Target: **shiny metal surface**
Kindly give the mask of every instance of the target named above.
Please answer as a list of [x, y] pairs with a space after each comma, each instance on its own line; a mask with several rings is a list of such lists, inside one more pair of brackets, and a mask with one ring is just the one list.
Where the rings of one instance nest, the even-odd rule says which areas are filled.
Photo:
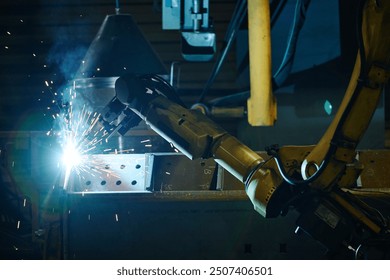
[[147, 184], [145, 173], [145, 154], [101, 154], [97, 155], [90, 155], [83, 158], [83, 164], [77, 168], [72, 172], [67, 191], [70, 193], [95, 193], [118, 192], [145, 192]]

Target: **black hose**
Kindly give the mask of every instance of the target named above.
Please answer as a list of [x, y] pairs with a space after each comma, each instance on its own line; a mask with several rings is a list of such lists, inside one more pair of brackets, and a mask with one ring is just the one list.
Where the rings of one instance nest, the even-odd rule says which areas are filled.
[[271, 20], [271, 28], [273, 27], [275, 23], [278, 19], [285, 6], [287, 2], [287, 0], [275, 0], [270, 3]]
[[[299, 27], [293, 25], [291, 29], [290, 34], [295, 34], [295, 36], [290, 36], [290, 41], [289, 41], [291, 48], [287, 47], [285, 54], [285, 63], [289, 62], [291, 64], [289, 68], [284, 67], [288, 66], [283, 64], [279, 66], [280, 73], [278, 74], [283, 74], [283, 82], [287, 77], [291, 70], [293, 59], [289, 58], [289, 56], [294, 56], [295, 52], [295, 48], [299, 32], [303, 24], [305, 17], [306, 11], [311, 0], [304, 0], [304, 4], [302, 6], [302, 0], [297, 0], [297, 8], [295, 12], [296, 15], [303, 16], [303, 19], [298, 21]], [[287, 0], [275, 0], [270, 3], [271, 21], [271, 28], [273, 27], [276, 21], [277, 21], [287, 2]], [[223, 62], [218, 60], [218, 65], [212, 70], [215, 70], [206, 85], [198, 101], [199, 103], [203, 102], [204, 98], [211, 86], [215, 79], [215, 77], [218, 73]], [[237, 95], [226, 96], [222, 103], [231, 103], [235, 101], [239, 102], [243, 102], [247, 99], [246, 95], [241, 95], [241, 98], [237, 98]], [[249, 61], [249, 49], [237, 70], [240, 74], [243, 71]], [[275, 82], [275, 78], [273, 78], [273, 87], [276, 88]], [[214, 100], [212, 105], [217, 106]], [[233, 29], [229, 26], [228, 31]], [[285, 68], [286, 69], [283, 72], [281, 68]], [[226, 48], [224, 51], [228, 51]], [[231, 97], [231, 101], [229, 100]]]
[[238, 21], [240, 16], [245, 9], [246, 11], [247, 5], [247, 0], [241, 0], [237, 1], [233, 14], [226, 31], [224, 39], [224, 41], [225, 45], [230, 36], [230, 33], [234, 30], [237, 25], [237, 21]]
[[268, 154], [272, 156], [274, 158], [277, 165], [279, 171], [283, 179], [289, 184], [293, 186], [299, 186], [306, 185], [312, 182], [318, 178], [322, 173], [330, 160], [331, 157], [336, 149], [336, 146], [332, 145], [331, 146], [326, 154], [324, 159], [321, 164], [318, 168], [316, 172], [308, 178], [299, 180], [290, 177], [287, 173], [280, 158], [277, 150], [272, 148], [267, 149]]
[[247, 14], [247, 0], [240, 0], [242, 1], [237, 3], [231, 23], [228, 28], [226, 34], [223, 48], [221, 53], [217, 59], [216, 63], [215, 63], [210, 76], [197, 102], [198, 103], [203, 103], [204, 99], [216, 78], [219, 73], [221, 68], [232, 45], [236, 36], [238, 30]]
[[283, 59], [278, 69], [273, 76], [273, 85], [275, 89], [280, 87], [286, 80], [291, 71], [293, 64], [299, 35], [305, 21], [306, 17], [307, 10], [311, 1], [312, 0], [297, 0], [294, 14], [294, 18], [292, 26], [290, 32], [286, 48]]

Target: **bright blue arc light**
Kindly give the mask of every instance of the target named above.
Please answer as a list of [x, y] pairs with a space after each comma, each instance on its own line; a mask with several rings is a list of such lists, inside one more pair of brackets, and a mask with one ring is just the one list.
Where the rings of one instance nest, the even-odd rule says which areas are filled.
[[73, 167], [77, 167], [81, 162], [81, 155], [78, 149], [74, 143], [72, 142], [70, 142], [66, 144], [63, 150], [63, 153], [62, 160], [67, 169], [72, 169]]

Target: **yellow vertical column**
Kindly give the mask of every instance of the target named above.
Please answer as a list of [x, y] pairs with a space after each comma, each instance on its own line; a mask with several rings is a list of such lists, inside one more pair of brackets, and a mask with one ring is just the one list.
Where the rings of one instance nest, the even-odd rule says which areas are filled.
[[270, 11], [269, 0], [248, 0], [248, 21], [249, 43], [250, 83], [250, 97], [247, 101], [248, 113], [248, 121], [251, 126], [272, 126], [276, 119], [277, 112], [276, 105], [276, 101], [272, 93], [271, 70], [271, 43], [270, 20]]

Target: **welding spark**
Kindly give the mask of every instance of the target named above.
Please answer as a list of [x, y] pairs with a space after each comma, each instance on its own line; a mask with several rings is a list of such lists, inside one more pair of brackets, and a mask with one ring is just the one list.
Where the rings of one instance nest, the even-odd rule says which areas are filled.
[[63, 157], [62, 159], [67, 169], [71, 169], [74, 167], [78, 166], [81, 162], [82, 158], [79, 150], [73, 142], [74, 141], [71, 141], [67, 143], [63, 150]]
[[58, 134], [63, 151], [63, 155], [62, 160], [65, 173], [63, 185], [64, 188], [70, 188], [71, 176], [77, 176], [82, 177], [87, 173], [92, 176], [93, 176], [92, 164], [87, 159], [89, 154], [100, 151], [100, 147], [98, 147], [105, 139], [108, 135], [107, 131], [104, 128], [99, 122], [100, 114], [89, 110], [83, 104], [82, 108], [78, 107], [79, 103], [74, 100], [75, 91], [70, 90], [68, 99], [73, 101], [62, 102], [61, 113], [56, 115], [56, 120], [62, 132]]
[[[56, 90], [51, 87], [55, 86], [52, 80], [48, 79], [44, 81], [46, 88], [45, 93], [51, 93], [53, 102], [46, 107], [50, 111], [50, 115], [55, 122], [53, 129], [47, 132], [48, 136], [58, 137], [57, 141], [60, 147], [60, 154], [58, 158], [58, 164], [61, 180], [58, 184], [64, 188], [72, 191], [74, 186], [75, 178], [95, 177], [104, 174], [111, 179], [112, 173], [104, 169], [106, 164], [102, 165], [95, 161], [91, 154], [102, 153], [118, 153], [118, 149], [114, 147], [107, 147], [108, 140], [112, 133], [112, 129], [103, 125], [101, 114], [92, 109], [88, 108], [88, 103], [84, 102], [82, 95], [77, 95], [76, 90], [72, 87], [68, 87]], [[151, 139], [146, 139], [142, 141], [147, 145], [151, 145]], [[129, 149], [129, 151], [134, 151], [134, 149]]]
[[[77, 170], [78, 166], [82, 163], [82, 158], [81, 153], [77, 145], [72, 137], [67, 136], [66, 138], [65, 136], [65, 142], [63, 147], [62, 160], [63, 164], [65, 167], [65, 175], [63, 185], [64, 183], [64, 188], [67, 188], [68, 186], [71, 173], [73, 170]], [[67, 133], [68, 136], [71, 133]]]

